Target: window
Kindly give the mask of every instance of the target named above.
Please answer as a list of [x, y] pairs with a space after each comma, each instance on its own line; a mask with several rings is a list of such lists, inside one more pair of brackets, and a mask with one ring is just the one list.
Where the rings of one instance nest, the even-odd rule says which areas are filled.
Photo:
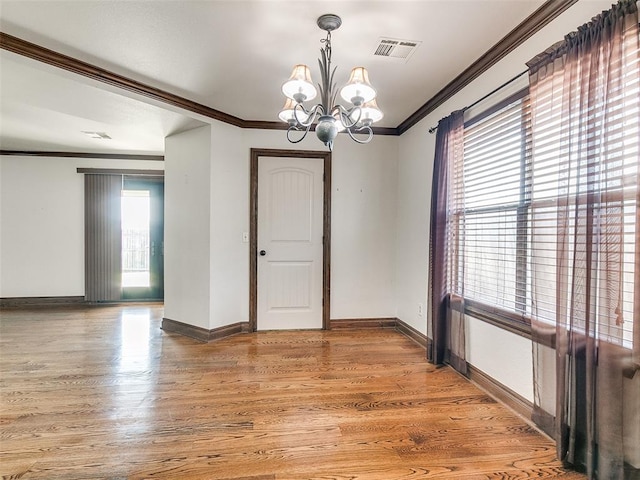
[[526, 92], [520, 92], [486, 114], [465, 124], [463, 166], [453, 180], [456, 198], [453, 204], [459, 206], [451, 215], [457, 232], [453, 244], [457, 252], [456, 268], [452, 271], [455, 293], [463, 296], [471, 308], [500, 318], [527, 324], [526, 310], [527, 298], [527, 252], [528, 244], [527, 225], [530, 203], [530, 182], [531, 178], [530, 159], [531, 147], [529, 106]]
[[122, 274], [122, 287], [150, 287], [150, 192], [146, 190], [121, 190], [121, 224], [122, 238], [121, 242]]
[[[549, 97], [549, 118], [544, 131], [536, 131], [536, 158], [532, 154], [532, 133], [531, 110], [526, 91], [508, 99], [488, 112], [465, 124], [463, 166], [455, 172], [452, 181], [456, 207], [450, 214], [453, 227], [451, 283], [455, 293], [464, 297], [469, 313], [525, 331], [532, 317], [551, 324], [556, 322], [556, 306], [558, 221], [564, 211], [574, 221], [581, 208], [591, 208], [600, 218], [607, 216], [606, 226], [622, 229], [623, 234], [611, 240], [619, 243], [618, 256], [599, 256], [592, 260], [597, 263], [596, 291], [610, 278], [603, 273], [613, 268], [603, 262], [616, 262], [621, 284], [610, 286], [620, 290], [620, 303], [605, 305], [603, 297], [595, 297], [593, 308], [615, 320], [599, 324], [599, 338], [631, 348], [633, 339], [634, 299], [637, 278], [638, 232], [637, 218], [639, 137], [637, 96], [640, 88], [636, 83], [632, 88], [628, 84], [620, 93], [620, 102], [613, 102], [611, 126], [608, 130], [608, 147], [598, 150], [598, 164], [607, 175], [597, 172], [580, 186], [561, 159], [563, 152], [581, 142], [592, 144], [599, 141], [590, 129], [579, 138], [561, 142], [561, 123], [554, 118], [557, 107]], [[563, 206], [563, 199], [592, 195], [595, 181], [606, 182], [604, 193], [577, 206], [578, 201]], [[574, 293], [569, 286], [566, 293], [569, 310]], [[594, 231], [594, 235], [607, 236], [608, 232]], [[586, 246], [575, 244], [578, 249]], [[572, 195], [564, 197], [568, 190]]]
[[[559, 284], [558, 291], [534, 292], [537, 300], [531, 315], [544, 322], [562, 322], [570, 313], [577, 330], [590, 329], [592, 336], [628, 348], [634, 346], [634, 320], [640, 316], [640, 297], [634, 298], [634, 292], [639, 288], [640, 221], [638, 217], [640, 137], [640, 79], [637, 26], [632, 23], [614, 46], [602, 45], [591, 52], [589, 58], [567, 60], [563, 68], [551, 68], [537, 81], [531, 92], [535, 115], [531, 122], [535, 146], [533, 151], [530, 225], [534, 233], [532, 237], [530, 273], [534, 284]], [[610, 55], [616, 60], [608, 63], [604, 59]], [[564, 262], [556, 250], [564, 253]], [[640, 352], [640, 343], [634, 347]], [[603, 72], [595, 75], [591, 70]]]

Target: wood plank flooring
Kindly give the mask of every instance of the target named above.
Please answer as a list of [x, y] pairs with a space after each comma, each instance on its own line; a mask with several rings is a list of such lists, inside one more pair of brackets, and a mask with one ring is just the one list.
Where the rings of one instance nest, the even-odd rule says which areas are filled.
[[436, 369], [425, 361], [423, 349], [394, 330], [364, 330], [273, 332], [242, 334], [209, 344], [161, 331], [162, 306], [131, 306], [119, 307], [30, 309], [0, 312], [0, 475], [4, 478], [44, 479], [151, 478], [236, 480], [322, 479], [329, 480], [585, 478], [561, 468], [552, 443], [516, 416], [448, 368]]

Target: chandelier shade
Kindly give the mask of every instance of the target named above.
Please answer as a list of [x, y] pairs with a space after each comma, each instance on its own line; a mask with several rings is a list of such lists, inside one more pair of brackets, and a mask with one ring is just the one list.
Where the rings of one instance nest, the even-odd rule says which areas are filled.
[[317, 95], [317, 91], [311, 80], [311, 75], [309, 67], [306, 65], [300, 64], [295, 66], [294, 67], [291, 76], [282, 86], [282, 91], [285, 96], [289, 98], [300, 102], [313, 100]]
[[296, 112], [294, 110], [297, 103], [296, 101], [290, 98], [287, 98], [283, 107], [278, 116], [283, 121], [291, 124], [293, 122], [294, 126], [298, 119], [301, 123], [306, 121], [308, 116], [304, 112], [300, 110]]
[[361, 120], [364, 124], [368, 121], [372, 123], [379, 121], [383, 118], [384, 115], [377, 105], [375, 98], [363, 104], [361, 108]]
[[365, 67], [356, 67], [352, 69], [348, 83], [341, 89], [340, 94], [343, 99], [359, 106], [366, 102], [373, 100], [376, 96], [376, 92], [371, 85], [369, 81], [368, 72]]
[[[370, 83], [367, 69], [363, 67], [353, 67], [348, 83], [340, 90], [340, 97], [350, 104], [343, 105], [336, 102], [337, 92], [334, 77], [336, 69], [331, 67], [332, 48], [331, 43], [331, 33], [341, 26], [341, 18], [333, 14], [326, 14], [318, 18], [317, 23], [319, 27], [327, 32], [326, 38], [321, 40], [322, 46], [318, 63], [320, 68], [321, 80], [317, 91], [313, 84], [309, 68], [302, 64], [295, 65], [291, 76], [282, 86], [282, 92], [288, 98], [278, 117], [289, 125], [286, 138], [292, 143], [298, 143], [303, 140], [311, 129], [315, 129], [317, 138], [331, 150], [335, 139], [338, 133], [344, 131], [357, 143], [369, 143], [373, 136], [372, 124], [384, 117], [376, 102], [376, 92]], [[312, 100], [317, 96], [319, 90], [321, 102], [308, 108], [303, 102]]]

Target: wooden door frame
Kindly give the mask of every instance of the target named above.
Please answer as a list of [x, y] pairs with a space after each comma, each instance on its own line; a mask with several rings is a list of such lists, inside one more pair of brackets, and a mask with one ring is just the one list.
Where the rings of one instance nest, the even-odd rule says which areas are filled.
[[331, 152], [277, 149], [250, 148], [250, 201], [249, 250], [249, 332], [257, 331], [257, 308], [258, 232], [258, 166], [260, 157], [316, 158], [323, 159], [323, 269], [322, 292], [322, 329], [328, 329], [330, 324], [330, 261], [331, 227], [331, 167], [332, 157]]

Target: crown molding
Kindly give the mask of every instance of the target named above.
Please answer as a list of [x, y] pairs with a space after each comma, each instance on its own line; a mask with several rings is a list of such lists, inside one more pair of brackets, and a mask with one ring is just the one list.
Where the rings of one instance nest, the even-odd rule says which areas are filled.
[[540, 7], [504, 37], [484, 54], [405, 120], [397, 128], [398, 134], [401, 135], [474, 80], [523, 43], [529, 38], [578, 1], [579, 0], [549, 0]]
[[88, 63], [46, 48], [0, 31], [0, 48], [73, 73], [164, 103], [184, 109], [214, 119], [237, 126], [242, 126], [244, 120], [171, 93], [142, 83]]
[[105, 175], [122, 175], [126, 176], [149, 177], [164, 177], [166, 171], [162, 170], [134, 169], [123, 169], [101, 168], [77, 168], [75, 172], [82, 174]]
[[[282, 122], [265, 121], [245, 120], [241, 128], [254, 129], [281, 130], [286, 131], [289, 125]], [[374, 127], [372, 127], [374, 135], [383, 135], [398, 136], [397, 127]], [[315, 125], [312, 124], [311, 131], [315, 131]]]
[[115, 153], [100, 153], [78, 152], [48, 151], [34, 151], [12, 150], [0, 150], [0, 156], [21, 156], [44, 157], [59, 157], [72, 158], [95, 159], [135, 160], [156, 161], [164, 161], [164, 156], [162, 155], [125, 154]]
[[[287, 130], [287, 125], [280, 122], [245, 120], [163, 90], [123, 76], [99, 67], [5, 33], [0, 31], [0, 48], [74, 73], [145, 97], [242, 128], [252, 129]], [[373, 127], [375, 135], [401, 135], [458, 92], [570, 7], [579, 0], [548, 0], [484, 54], [399, 125], [395, 127]]]

